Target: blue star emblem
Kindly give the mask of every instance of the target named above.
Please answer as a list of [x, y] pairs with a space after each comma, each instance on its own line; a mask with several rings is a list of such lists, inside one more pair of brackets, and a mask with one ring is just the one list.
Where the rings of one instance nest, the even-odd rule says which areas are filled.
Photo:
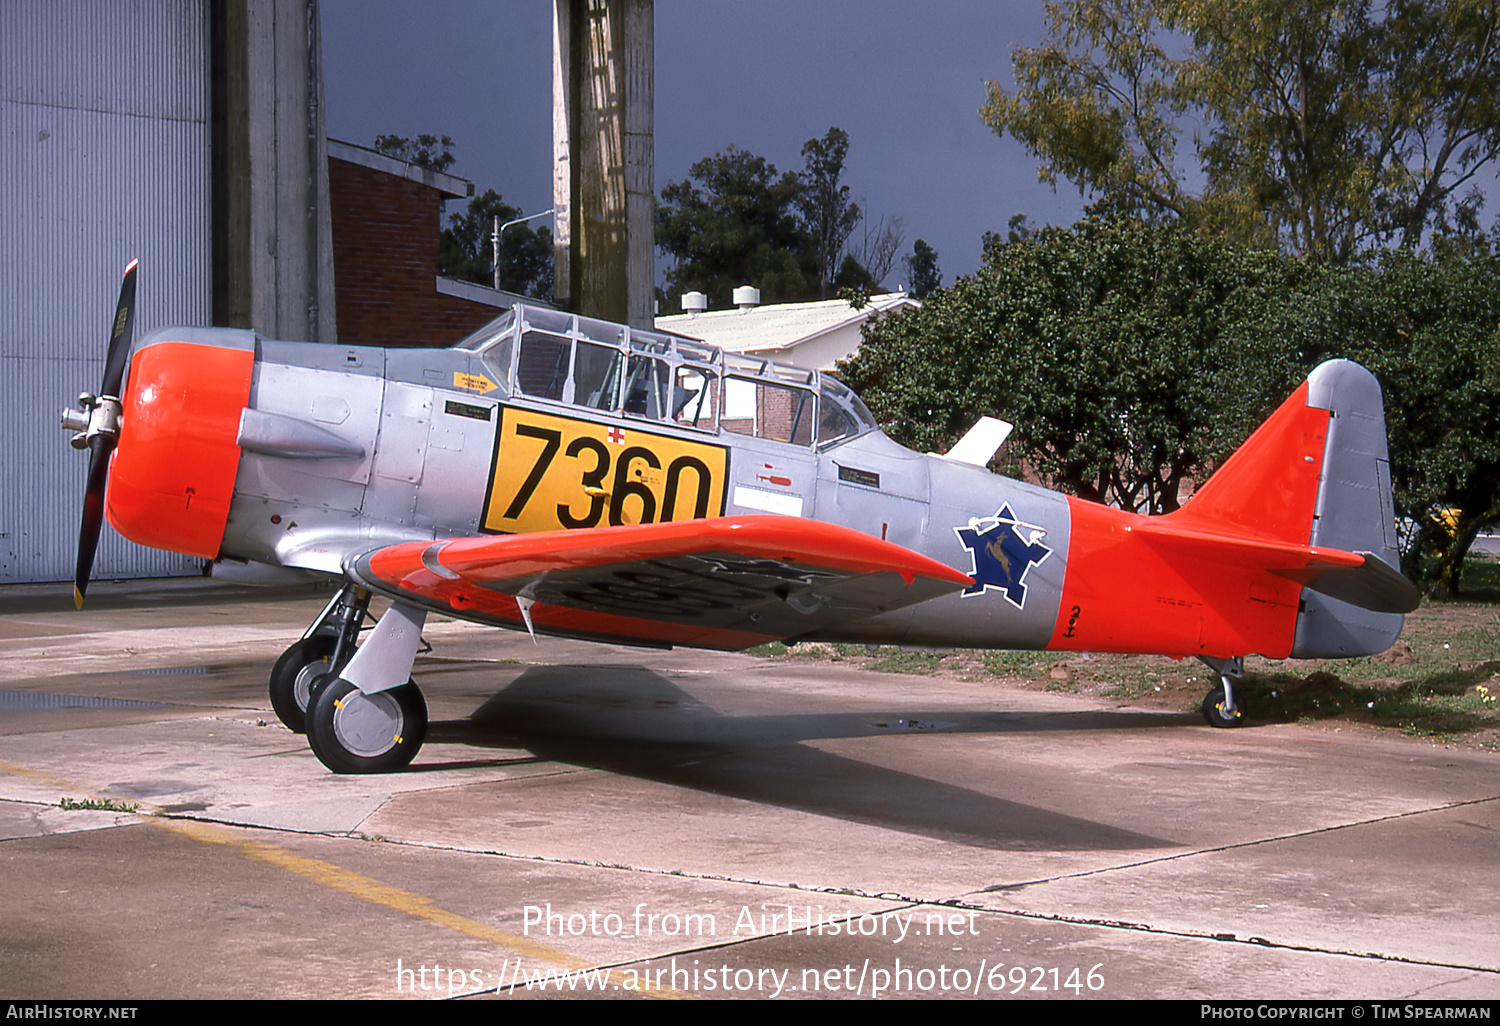
[[1050, 556], [1052, 550], [1039, 542], [1046, 533], [1043, 528], [1018, 521], [1007, 503], [992, 517], [971, 519], [967, 527], [955, 528], [960, 541], [972, 553], [974, 584], [962, 591], [965, 596], [980, 594], [990, 588], [1003, 591], [1007, 600], [1019, 609], [1023, 609], [1027, 592], [1024, 580], [1031, 567], [1041, 564]]

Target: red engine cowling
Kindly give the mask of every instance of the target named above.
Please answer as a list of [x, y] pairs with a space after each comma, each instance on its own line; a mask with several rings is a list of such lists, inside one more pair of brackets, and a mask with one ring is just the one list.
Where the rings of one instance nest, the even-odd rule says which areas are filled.
[[106, 500], [107, 521], [123, 536], [141, 545], [207, 558], [217, 557], [228, 515], [240, 456], [238, 441], [241, 414], [249, 399], [254, 361], [252, 350], [167, 340], [150, 344], [135, 353], [127, 381], [118, 446], [113, 455]]

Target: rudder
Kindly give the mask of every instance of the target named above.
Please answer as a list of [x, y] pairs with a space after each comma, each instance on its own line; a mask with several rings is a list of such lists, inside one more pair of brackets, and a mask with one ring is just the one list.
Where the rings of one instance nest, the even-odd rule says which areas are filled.
[[[1320, 483], [1310, 537], [1312, 545], [1373, 554], [1399, 573], [1400, 566], [1381, 387], [1371, 372], [1348, 360], [1336, 360], [1319, 365], [1308, 378], [1308, 406], [1330, 411]], [[1400, 634], [1405, 620], [1402, 614], [1374, 612], [1305, 588], [1302, 594], [1292, 654], [1296, 658], [1336, 658], [1385, 652]]]

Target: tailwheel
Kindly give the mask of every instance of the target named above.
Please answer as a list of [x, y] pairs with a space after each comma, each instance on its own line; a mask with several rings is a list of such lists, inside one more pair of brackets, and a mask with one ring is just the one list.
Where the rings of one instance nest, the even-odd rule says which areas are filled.
[[1196, 657], [1219, 676], [1221, 685], [1207, 694], [1200, 709], [1209, 725], [1221, 728], [1229, 728], [1241, 726], [1245, 723], [1248, 712], [1239, 684], [1244, 678], [1243, 656], [1219, 657], [1200, 655]]
[[306, 710], [309, 704], [312, 681], [317, 677], [334, 671], [332, 660], [339, 640], [335, 635], [324, 634], [306, 638], [290, 646], [277, 661], [270, 675], [269, 692], [272, 707], [280, 721], [293, 733], [306, 733]]
[[1244, 725], [1247, 709], [1244, 697], [1230, 689], [1226, 695], [1226, 688], [1221, 686], [1210, 692], [1203, 701], [1201, 709], [1206, 721], [1212, 726], [1222, 728], [1230, 728]]
[[357, 774], [393, 772], [408, 766], [422, 745], [427, 724], [427, 706], [415, 682], [367, 695], [340, 677], [315, 682], [306, 715], [308, 740], [315, 755], [328, 768], [336, 773]]

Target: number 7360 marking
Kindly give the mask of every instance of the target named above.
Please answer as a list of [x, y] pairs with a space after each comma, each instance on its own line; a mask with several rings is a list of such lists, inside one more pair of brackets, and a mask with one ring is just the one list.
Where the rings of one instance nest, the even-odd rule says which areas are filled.
[[523, 532], [656, 522], [722, 515], [727, 475], [727, 450], [723, 447], [661, 435], [628, 426], [602, 424], [512, 408], [503, 409], [483, 528], [490, 531]]

